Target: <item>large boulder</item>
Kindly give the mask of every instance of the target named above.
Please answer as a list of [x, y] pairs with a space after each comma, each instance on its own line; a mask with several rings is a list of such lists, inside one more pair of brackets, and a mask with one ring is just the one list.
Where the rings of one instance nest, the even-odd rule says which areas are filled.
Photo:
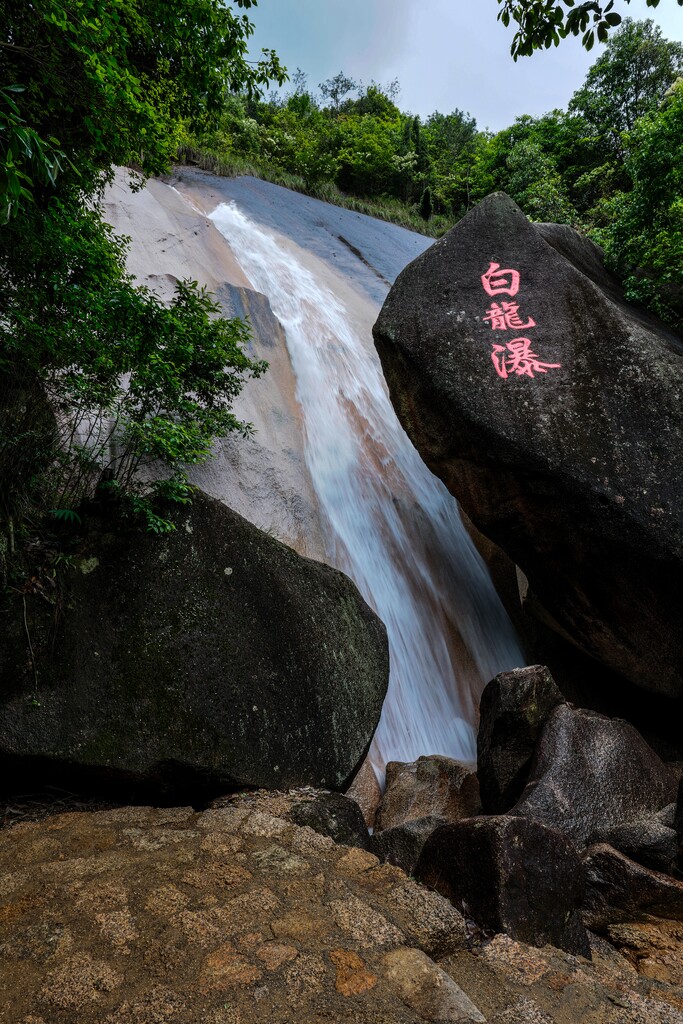
[[406, 430], [428, 465], [456, 496], [477, 528], [502, 548], [523, 570], [547, 620], [593, 657], [643, 687], [676, 697], [683, 693], [683, 647], [679, 642], [683, 611], [683, 509], [678, 488], [683, 471], [683, 417], [680, 400], [683, 342], [661, 323], [628, 304], [602, 267], [599, 250], [569, 228], [533, 227], [509, 197], [499, 193], [487, 197], [450, 232], [405, 269], [390, 292], [373, 332], [395, 408]]
[[477, 814], [480, 808], [479, 787], [476, 774], [467, 766], [457, 760], [440, 755], [420, 756], [415, 762], [408, 763], [391, 761], [386, 765], [386, 788], [375, 821], [375, 830], [379, 831], [430, 816], [438, 816], [448, 821], [454, 821]]
[[579, 846], [586, 845], [593, 837], [610, 829], [659, 811], [675, 799], [675, 782], [667, 767], [633, 727], [623, 720], [606, 718], [598, 713], [561, 704], [551, 712], [540, 735], [526, 788], [511, 813], [534, 819], [565, 833]]
[[[177, 529], [161, 538], [134, 526], [112, 528], [109, 519], [93, 517], [66, 581], [67, 591], [53, 637], [54, 609], [37, 597], [26, 597], [26, 629], [22, 598], [9, 602], [0, 613], [0, 755], [27, 771], [34, 765], [53, 781], [60, 767], [72, 766], [80, 782], [90, 777], [195, 794], [246, 785], [274, 788], [301, 785], [340, 788], [355, 771], [366, 752], [379, 717], [388, 679], [388, 654], [385, 628], [344, 574], [300, 556], [217, 501], [199, 493], [191, 506], [168, 509]], [[38, 682], [31, 670], [31, 643]]]
[[376, 817], [371, 849], [382, 860], [398, 866], [412, 874], [425, 842], [434, 830], [444, 824], [477, 815], [480, 810], [479, 786], [477, 776], [469, 767], [454, 759], [440, 755], [421, 756], [414, 762], [389, 762], [386, 767], [386, 788]]
[[570, 952], [589, 955], [588, 940], [578, 911], [583, 897], [583, 872], [576, 847], [561, 833], [531, 820], [500, 815], [467, 819], [438, 828], [425, 843], [415, 871], [417, 879], [445, 896], [482, 926], [496, 932], [504, 932], [515, 939], [539, 946], [549, 943]]
[[488, 683], [483, 692], [480, 703], [480, 718], [477, 742], [477, 768], [482, 806], [486, 813], [498, 814], [508, 811], [521, 795], [526, 782], [538, 736], [544, 722], [554, 707], [563, 702], [563, 697], [546, 667], [535, 665], [500, 674]]

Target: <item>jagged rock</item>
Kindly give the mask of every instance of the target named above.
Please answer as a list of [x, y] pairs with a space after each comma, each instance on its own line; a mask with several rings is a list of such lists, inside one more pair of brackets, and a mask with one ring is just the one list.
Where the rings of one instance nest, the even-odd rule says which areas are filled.
[[528, 775], [536, 741], [542, 725], [552, 709], [564, 700], [547, 668], [536, 665], [522, 668], [500, 674], [488, 683], [482, 694], [480, 706], [480, 720], [477, 741], [477, 768], [483, 811], [494, 814], [507, 812], [521, 795]]
[[683, 615], [683, 511], [678, 488], [683, 472], [683, 424], [679, 384], [683, 371], [683, 344], [680, 337], [654, 318], [627, 304], [605, 271], [597, 247], [568, 228], [549, 230], [531, 225], [511, 199], [500, 193], [489, 196], [401, 273], [388, 296], [373, 332], [395, 409], [424, 460], [462, 504], [476, 528], [501, 547], [524, 572], [548, 622], [588, 653], [642, 687], [671, 696], [683, 695], [683, 648], [679, 638]]
[[673, 780], [666, 766], [630, 724], [618, 719], [609, 719], [597, 713], [563, 704], [555, 708], [548, 717], [540, 735], [526, 788], [511, 813], [534, 819], [565, 833], [579, 846], [585, 845], [593, 835], [661, 810], [673, 798]]
[[314, 798], [295, 802], [288, 814], [288, 819], [301, 826], [308, 826], [318, 833], [328, 836], [339, 844], [369, 849], [370, 837], [360, 808], [356, 802], [338, 793], [317, 794]]
[[437, 815], [449, 821], [454, 821], [477, 814], [480, 807], [478, 777], [466, 766], [454, 759], [439, 755], [421, 756], [413, 763], [389, 761], [386, 767], [386, 789], [375, 820], [375, 829], [379, 831], [432, 815]]
[[674, 828], [677, 834], [678, 846], [678, 854], [676, 864], [680, 876], [683, 877], [683, 776], [679, 784], [677, 801], [674, 814]]
[[38, 689], [31, 673], [21, 599], [9, 602], [0, 613], [0, 754], [50, 772], [50, 783], [61, 765], [76, 766], [80, 778], [115, 779], [161, 789], [219, 792], [242, 785], [281, 787], [300, 785], [341, 788], [364, 756], [380, 714], [388, 677], [386, 630], [348, 578], [330, 567], [301, 557], [218, 502], [199, 493], [190, 507], [168, 508], [177, 530], [160, 537], [133, 526], [112, 531], [108, 521], [92, 518], [74, 568], [67, 577], [68, 592], [53, 643], [53, 609], [36, 598], [27, 602], [29, 628], [36, 657]]
[[408, 821], [402, 824], [373, 833], [370, 844], [370, 849], [380, 860], [400, 867], [408, 874], [413, 874], [421, 852], [429, 836], [439, 827], [448, 822], [443, 817], [432, 815]]
[[678, 847], [677, 835], [673, 828], [668, 827], [655, 816], [614, 827], [598, 833], [590, 839], [595, 843], [606, 843], [633, 860], [644, 866], [660, 872], [669, 872], [677, 855]]
[[604, 930], [608, 925], [626, 922], [647, 921], [652, 918], [660, 918], [683, 921], [683, 883], [665, 874], [651, 870], [637, 863], [606, 844], [595, 844], [584, 851], [583, 860], [585, 873], [584, 919], [589, 929]]
[[661, 825], [674, 830], [675, 832], [676, 803], [671, 803], [666, 806], [654, 816], [654, 820]]
[[483, 927], [534, 945], [552, 944], [570, 952], [589, 955], [588, 941], [579, 913], [583, 895], [583, 873], [577, 851], [572, 842], [562, 833], [525, 818], [501, 815], [468, 819], [438, 828], [426, 842], [415, 870], [416, 878], [448, 898]]
[[367, 757], [345, 793], [346, 796], [353, 800], [360, 806], [368, 830], [374, 827], [377, 810], [382, 798], [382, 789], [370, 759]]

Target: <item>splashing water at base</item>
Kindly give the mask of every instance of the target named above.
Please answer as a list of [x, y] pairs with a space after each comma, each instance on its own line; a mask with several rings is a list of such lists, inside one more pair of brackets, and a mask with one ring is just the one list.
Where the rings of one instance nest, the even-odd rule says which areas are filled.
[[475, 723], [480, 689], [495, 673], [523, 664], [523, 656], [512, 625], [496, 593], [487, 570], [461, 520], [455, 500], [425, 466], [396, 419], [371, 339], [352, 326], [354, 320], [322, 272], [318, 278], [289, 245], [279, 244], [277, 237], [250, 220], [234, 203], [220, 205], [211, 215], [254, 287], [265, 294], [285, 331], [304, 421], [306, 460], [326, 523], [329, 561], [350, 576], [387, 627], [392, 670], [388, 693], [370, 755], [380, 777], [388, 760], [410, 761], [423, 754], [439, 753], [470, 762], [476, 761]]

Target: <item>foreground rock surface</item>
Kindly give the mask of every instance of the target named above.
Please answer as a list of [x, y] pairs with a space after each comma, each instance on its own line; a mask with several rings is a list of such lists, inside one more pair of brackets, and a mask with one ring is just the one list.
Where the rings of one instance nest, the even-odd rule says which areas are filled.
[[416, 877], [445, 896], [485, 928], [539, 946], [549, 943], [575, 953], [588, 954], [588, 940], [578, 912], [583, 898], [583, 872], [576, 849], [561, 833], [525, 819], [501, 815], [469, 819], [437, 829], [425, 843], [415, 871]]
[[231, 807], [195, 814], [191, 808], [124, 808], [93, 814], [66, 814], [45, 823], [15, 826], [0, 834], [0, 940], [3, 966], [0, 970], [0, 1021], [121, 1024], [176, 1021], [180, 1024], [335, 1020], [401, 1024], [423, 1019], [409, 1008], [415, 997], [394, 974], [396, 962], [384, 960], [389, 951], [409, 950], [431, 969], [421, 995], [438, 1003], [439, 973], [430, 956], [443, 955], [465, 945], [464, 921], [449, 904], [363, 851], [340, 846], [310, 830], [260, 812]]
[[666, 766], [632, 726], [620, 719], [610, 719], [595, 712], [574, 708], [562, 703], [551, 712], [540, 735], [526, 788], [511, 813], [534, 819], [565, 833], [579, 846], [585, 845], [593, 836], [659, 811], [675, 798], [674, 778]]
[[26, 601], [38, 675], [36, 690], [19, 599], [0, 612], [0, 631], [6, 639], [0, 650], [0, 753], [34, 763], [58, 765], [78, 766], [82, 778], [88, 773], [146, 785], [151, 789], [180, 788], [195, 797], [204, 790], [222, 791], [237, 784], [275, 787], [308, 784], [340, 788], [361, 762], [378, 720], [389, 676], [385, 628], [344, 575], [330, 567], [303, 558], [216, 501], [198, 493], [191, 507], [170, 510], [177, 529], [159, 538], [136, 528], [109, 532], [106, 520], [94, 520], [69, 573], [66, 603], [53, 638], [53, 610], [37, 597]]
[[480, 945], [470, 931], [467, 949], [465, 923], [450, 903], [364, 851], [338, 845], [310, 830], [245, 805], [196, 813], [190, 808], [123, 807], [97, 813], [70, 813], [0, 830], [0, 1021], [4, 1024], [354, 1024], [487, 1023], [498, 1024], [682, 1024], [683, 990], [677, 983], [676, 932], [666, 924], [614, 927], [613, 942], [591, 939], [592, 962], [549, 947], [537, 950], [502, 935]]
[[554, 707], [565, 701], [546, 667], [535, 665], [500, 674], [488, 683], [483, 692], [480, 703], [480, 720], [477, 741], [477, 771], [483, 808], [486, 813], [498, 814], [507, 812], [521, 795], [528, 777], [537, 738], [546, 719]]
[[679, 640], [683, 609], [683, 511], [677, 489], [683, 470], [683, 419], [680, 402], [683, 343], [663, 325], [627, 304], [601, 265], [597, 248], [569, 228], [532, 226], [507, 195], [490, 195], [397, 278], [373, 331], [393, 402], [408, 433], [430, 468], [445, 482], [479, 530], [496, 543], [523, 569], [547, 619], [589, 654], [641, 686], [671, 696], [683, 695], [683, 652]]

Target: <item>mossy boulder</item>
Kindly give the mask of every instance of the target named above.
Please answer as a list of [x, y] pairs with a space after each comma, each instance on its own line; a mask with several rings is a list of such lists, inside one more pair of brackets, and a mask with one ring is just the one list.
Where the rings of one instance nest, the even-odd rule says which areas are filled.
[[[384, 626], [362, 599], [354, 584], [337, 570], [302, 557], [209, 496], [198, 493], [192, 506], [165, 510], [177, 529], [159, 538], [133, 525], [124, 528], [101, 516], [89, 517], [84, 539], [65, 578], [65, 594], [60, 615], [37, 595], [14, 596], [0, 613], [0, 756], [50, 775], [71, 765], [78, 777], [126, 781], [161, 790], [212, 791], [239, 786], [287, 787], [301, 784], [341, 788], [363, 759], [378, 720], [388, 681], [388, 650]], [[33, 676], [28, 637], [34, 650], [38, 684]]]

